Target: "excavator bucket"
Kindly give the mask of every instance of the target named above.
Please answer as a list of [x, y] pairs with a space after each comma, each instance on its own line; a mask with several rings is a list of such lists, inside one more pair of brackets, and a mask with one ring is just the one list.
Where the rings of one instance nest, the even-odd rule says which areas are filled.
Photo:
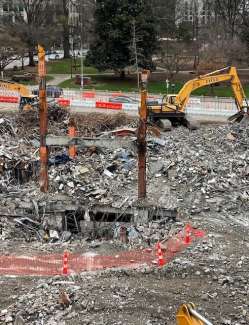
[[197, 319], [193, 317], [190, 313], [189, 306], [184, 304], [179, 309], [177, 313], [177, 325], [204, 325], [204, 323]]
[[177, 313], [177, 318], [176, 316], [177, 321], [177, 325], [212, 325], [212, 323], [210, 322], [202, 316], [197, 312], [193, 303], [189, 303], [191, 304], [183, 304], [179, 309]]
[[249, 117], [248, 113], [240, 112], [237, 113], [228, 118], [228, 121], [232, 123], [243, 123], [244, 125], [248, 125], [249, 123]]

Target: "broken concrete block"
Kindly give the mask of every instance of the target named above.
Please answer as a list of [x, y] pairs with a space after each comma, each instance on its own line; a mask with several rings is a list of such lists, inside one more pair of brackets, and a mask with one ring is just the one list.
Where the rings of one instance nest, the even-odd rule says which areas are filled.
[[55, 230], [49, 230], [49, 236], [50, 238], [55, 240], [59, 240], [59, 235], [57, 231]]
[[228, 133], [226, 137], [227, 139], [231, 141], [235, 141], [236, 140], [236, 136], [232, 133]]
[[73, 188], [75, 187], [73, 182], [68, 182], [67, 185], [68, 187]]
[[103, 173], [105, 175], [109, 177], [109, 178], [113, 178], [114, 177], [113, 173], [112, 173], [107, 169], [105, 169]]

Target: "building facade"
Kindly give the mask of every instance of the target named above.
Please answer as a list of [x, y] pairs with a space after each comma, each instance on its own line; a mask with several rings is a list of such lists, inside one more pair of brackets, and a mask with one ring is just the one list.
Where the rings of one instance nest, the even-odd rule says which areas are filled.
[[159, 0], [151, 0], [152, 2], [154, 14], [157, 20], [159, 32], [160, 37], [171, 37], [171, 33], [174, 33], [175, 27], [183, 22], [186, 22], [192, 24], [197, 24], [200, 26], [205, 26], [211, 21], [213, 14], [211, 3], [215, 0]]
[[4, 20], [10, 21], [14, 23], [16, 19], [17, 15], [22, 15], [25, 20], [26, 18], [26, 14], [22, 4], [22, 1], [18, 0], [0, 0], [0, 22]]
[[208, 24], [211, 20], [212, 16], [212, 8], [211, 1], [209, 0], [181, 0], [179, 3], [177, 10], [178, 15], [177, 19], [180, 23], [182, 21], [189, 22], [193, 22], [197, 19], [200, 25], [204, 25]]

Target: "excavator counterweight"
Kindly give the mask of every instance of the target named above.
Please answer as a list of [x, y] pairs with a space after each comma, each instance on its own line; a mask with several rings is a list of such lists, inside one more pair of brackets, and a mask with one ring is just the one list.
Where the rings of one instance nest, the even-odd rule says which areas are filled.
[[147, 105], [149, 119], [153, 123], [164, 126], [166, 124], [168, 128], [170, 126], [163, 120], [169, 120], [172, 126], [183, 125], [191, 129], [196, 127], [186, 118], [185, 111], [191, 93], [195, 90], [206, 86], [225, 82], [229, 82], [231, 85], [236, 105], [239, 112], [228, 119], [232, 122], [241, 121], [244, 116], [248, 116], [249, 107], [244, 90], [240, 81], [237, 71], [235, 67], [228, 67], [203, 75], [202, 75], [185, 83], [178, 94], [169, 94], [164, 96], [161, 104], [151, 105]]

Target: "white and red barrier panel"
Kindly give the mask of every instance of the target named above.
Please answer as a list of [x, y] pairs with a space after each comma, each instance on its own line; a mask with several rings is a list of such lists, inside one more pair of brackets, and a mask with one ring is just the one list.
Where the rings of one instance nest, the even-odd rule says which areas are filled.
[[95, 107], [98, 108], [108, 109], [117, 110], [122, 110], [122, 103], [118, 103], [102, 102], [98, 101], [97, 103], [96, 101]]
[[67, 107], [71, 105], [71, 100], [69, 99], [59, 98], [58, 100], [57, 98], [57, 102], [60, 106], [64, 107]]
[[94, 92], [85, 92], [83, 93], [82, 94], [82, 98], [95, 98], [96, 97], [96, 93]]
[[114, 103], [106, 101], [97, 101], [93, 98], [89, 97], [89, 98], [76, 99], [58, 98], [57, 101], [58, 104], [63, 107], [71, 107], [94, 108], [119, 111], [121, 110], [128, 111], [137, 111], [138, 109], [138, 105], [136, 104], [118, 103]]
[[0, 102], [3, 103], [18, 103], [19, 101], [19, 97], [11, 96], [0, 96]]
[[94, 108], [95, 106], [95, 100], [86, 99], [82, 100], [78, 99], [73, 99], [75, 100], [71, 100], [71, 102], [70, 106], [75, 107], [85, 107], [92, 108], [90, 107]]
[[121, 92], [115, 92], [111, 94], [112, 97], [116, 97], [121, 96], [124, 94]]

